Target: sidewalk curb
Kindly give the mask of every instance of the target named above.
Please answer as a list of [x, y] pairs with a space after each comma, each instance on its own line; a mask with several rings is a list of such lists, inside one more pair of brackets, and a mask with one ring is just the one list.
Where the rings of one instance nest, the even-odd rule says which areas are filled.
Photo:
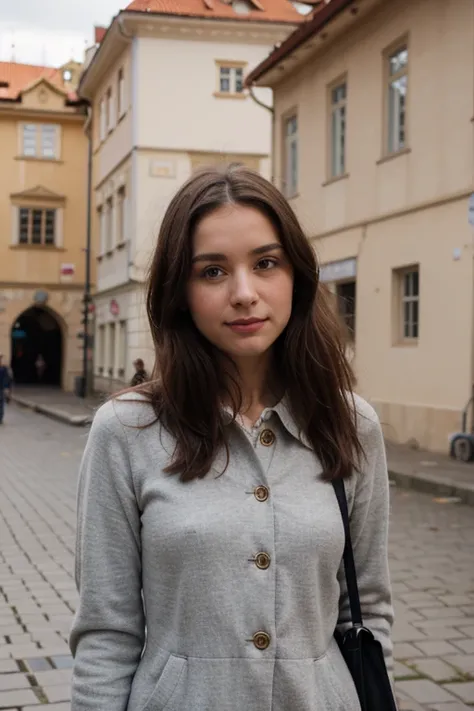
[[93, 412], [89, 415], [80, 415], [72, 416], [65, 412], [55, 407], [48, 407], [20, 397], [12, 396], [10, 400], [20, 406], [45, 415], [53, 419], [72, 426], [77, 426], [79, 427], [88, 425], [92, 422], [93, 416]]
[[390, 480], [395, 483], [398, 488], [403, 489], [411, 489], [416, 491], [433, 495], [440, 497], [451, 498], [458, 498], [460, 503], [474, 507], [474, 479], [472, 484], [458, 484], [451, 480], [441, 480], [435, 475], [422, 472], [418, 472], [414, 474], [394, 470], [389, 463], [388, 468]]

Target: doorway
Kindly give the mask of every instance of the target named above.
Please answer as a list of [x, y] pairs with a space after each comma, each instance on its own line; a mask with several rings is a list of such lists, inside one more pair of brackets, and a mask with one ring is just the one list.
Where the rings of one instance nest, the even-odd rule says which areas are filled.
[[59, 386], [61, 382], [62, 370], [63, 342], [61, 328], [56, 318], [52, 312], [42, 307], [33, 306], [22, 313], [14, 322], [11, 332], [11, 350], [12, 356], [11, 365], [15, 383], [25, 385], [42, 385]]

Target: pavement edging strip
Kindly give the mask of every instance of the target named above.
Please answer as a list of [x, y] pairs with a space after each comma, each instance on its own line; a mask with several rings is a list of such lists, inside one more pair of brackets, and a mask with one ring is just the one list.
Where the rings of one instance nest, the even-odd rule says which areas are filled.
[[15, 396], [12, 396], [11, 400], [20, 406], [45, 415], [56, 420], [72, 426], [85, 426], [90, 424], [93, 418], [93, 414], [89, 415], [80, 415], [72, 416], [57, 408], [45, 406], [23, 398]]
[[434, 495], [441, 497], [454, 497], [460, 499], [460, 503], [474, 507], [474, 486], [456, 484], [455, 482], [445, 481], [441, 482], [437, 478], [426, 473], [422, 475], [407, 473], [394, 470], [389, 463], [389, 479], [393, 481], [400, 489], [412, 489], [419, 492]]

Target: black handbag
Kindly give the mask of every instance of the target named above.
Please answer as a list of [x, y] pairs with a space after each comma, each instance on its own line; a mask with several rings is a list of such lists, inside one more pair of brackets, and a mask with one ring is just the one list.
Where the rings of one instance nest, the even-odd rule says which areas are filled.
[[333, 483], [344, 525], [345, 535], [344, 566], [350, 605], [352, 625], [343, 635], [337, 630], [334, 635], [353, 679], [359, 699], [362, 711], [397, 711], [396, 704], [386, 666], [381, 643], [377, 641], [371, 631], [363, 625], [355, 565], [350, 532], [348, 506], [343, 480], [337, 480]]

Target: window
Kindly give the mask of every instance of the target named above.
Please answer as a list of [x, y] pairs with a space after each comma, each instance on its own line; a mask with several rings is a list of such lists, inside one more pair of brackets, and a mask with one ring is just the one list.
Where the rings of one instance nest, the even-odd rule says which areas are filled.
[[98, 219], [99, 225], [99, 239], [100, 249], [99, 256], [105, 255], [106, 249], [106, 213], [105, 206], [100, 206], [97, 210]]
[[97, 371], [100, 375], [104, 372], [105, 352], [105, 326], [103, 325], [98, 326], [97, 337], [96, 362]]
[[395, 153], [407, 147], [406, 134], [408, 75], [408, 48], [406, 45], [399, 48], [394, 52], [388, 55], [388, 77], [387, 116], [388, 120], [387, 127], [387, 147], [388, 153]]
[[330, 93], [331, 104], [330, 109], [331, 113], [330, 118], [330, 130], [331, 134], [330, 145], [331, 152], [330, 177], [335, 178], [345, 174], [345, 157], [346, 135], [346, 116], [347, 84], [345, 82], [331, 88]]
[[218, 94], [230, 94], [228, 95], [242, 94], [244, 89], [244, 64], [239, 65], [235, 65], [231, 63], [227, 64], [218, 64], [219, 71]]
[[56, 209], [31, 208], [19, 207], [18, 234], [18, 243], [24, 245], [30, 244], [35, 245], [54, 245], [56, 240]]
[[117, 212], [117, 245], [123, 244], [126, 240], [126, 190], [124, 186], [119, 189], [118, 193]]
[[105, 99], [100, 100], [99, 108], [100, 120], [99, 127], [99, 137], [100, 141], [105, 140], [107, 123], [106, 122], [107, 119], [106, 114], [106, 104]]
[[22, 155], [27, 156], [37, 156], [37, 126], [33, 124], [23, 124], [23, 136]]
[[52, 124], [23, 124], [22, 131], [22, 155], [29, 157], [37, 157], [45, 159], [57, 159], [59, 155], [58, 135], [59, 137], [59, 126]]
[[118, 74], [118, 89], [117, 93], [118, 109], [118, 114], [119, 118], [123, 116], [126, 110], [125, 105], [125, 86], [124, 71], [121, 67]]
[[336, 283], [336, 292], [339, 312], [348, 330], [349, 336], [353, 339], [355, 335], [356, 317], [356, 284], [356, 281]]
[[419, 290], [420, 286], [419, 271], [419, 267], [415, 266], [405, 269], [396, 271], [396, 276], [398, 284], [399, 304], [399, 321], [401, 329], [401, 340], [408, 341], [415, 341], [419, 336]]
[[115, 365], [116, 351], [116, 341], [115, 343], [116, 335], [116, 326], [114, 322], [109, 324], [109, 338], [108, 361], [108, 372], [109, 376], [113, 376], [114, 372]]
[[290, 198], [296, 195], [298, 186], [298, 133], [297, 116], [294, 115], [284, 121], [284, 151], [283, 192], [286, 197]]
[[108, 252], [112, 250], [113, 246], [113, 201], [111, 197], [106, 201], [105, 214], [105, 251]]
[[107, 103], [106, 107], [107, 123], [107, 129], [110, 133], [113, 129], [115, 124], [115, 115], [113, 99], [112, 90], [113, 89], [109, 88], [106, 95], [106, 101]]
[[117, 375], [122, 378], [125, 374], [126, 354], [127, 339], [126, 341], [126, 321], [120, 321], [119, 324], [118, 354], [118, 370]]

